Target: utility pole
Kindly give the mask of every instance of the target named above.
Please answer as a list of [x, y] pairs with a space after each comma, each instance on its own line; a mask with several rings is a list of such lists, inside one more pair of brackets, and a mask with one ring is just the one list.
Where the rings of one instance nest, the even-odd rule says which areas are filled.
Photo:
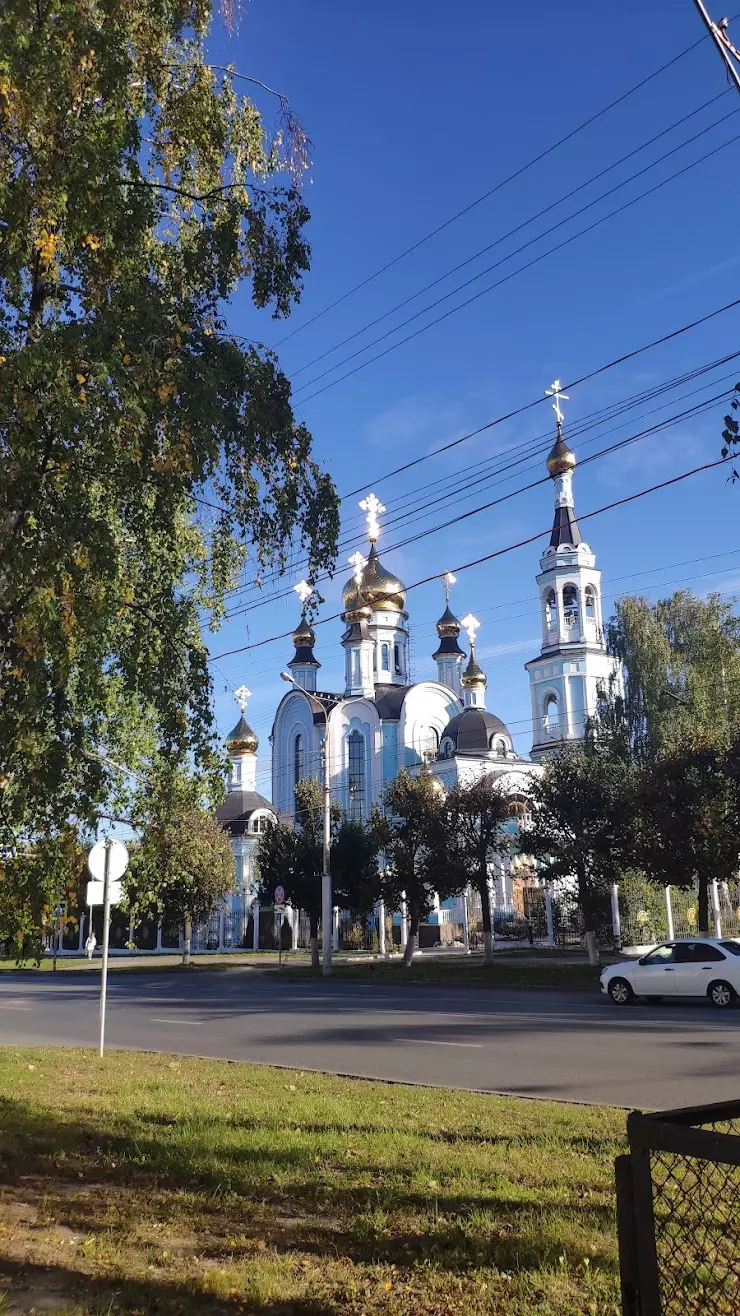
[[327, 976], [332, 973], [333, 925], [332, 881], [330, 862], [331, 832], [331, 795], [329, 765], [329, 736], [328, 717], [325, 710], [325, 726], [322, 753], [323, 801], [322, 885], [322, 975]]
[[712, 21], [702, 0], [694, 0], [695, 5], [724, 62], [729, 77], [734, 83], [736, 88], [740, 93], [740, 50], [730, 41], [728, 33], [728, 19], [724, 18], [717, 24]]

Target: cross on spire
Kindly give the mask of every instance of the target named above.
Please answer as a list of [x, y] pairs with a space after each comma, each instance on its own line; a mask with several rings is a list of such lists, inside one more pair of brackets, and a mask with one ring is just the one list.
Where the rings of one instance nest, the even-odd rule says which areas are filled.
[[370, 493], [366, 498], [360, 501], [359, 505], [361, 510], [366, 513], [367, 527], [367, 532], [369, 540], [373, 543], [377, 540], [380, 530], [378, 519], [378, 515], [386, 511], [385, 507], [380, 501], [374, 493]]
[[463, 617], [461, 624], [466, 630], [471, 646], [475, 645], [476, 634], [481, 624], [473, 614], [469, 613], [464, 619]]
[[444, 583], [446, 603], [449, 604], [451, 586], [456, 583], [457, 578], [450, 572], [446, 572], [442, 578]]
[[367, 563], [367, 559], [357, 550], [348, 560], [353, 569], [353, 574], [356, 585], [359, 587], [362, 581], [362, 573]]
[[564, 419], [564, 415], [560, 406], [560, 400], [569, 401], [569, 396], [564, 394], [560, 380], [555, 380], [550, 388], [545, 390], [545, 395], [553, 397], [555, 400], [552, 405], [555, 413], [558, 430], [560, 430]]
[[234, 694], [234, 698], [241, 710], [242, 714], [245, 712], [248, 700], [251, 697], [252, 691], [244, 684], [235, 690]]
[[306, 602], [313, 592], [313, 587], [304, 580], [300, 580], [293, 588], [298, 595], [302, 606], [305, 606]]

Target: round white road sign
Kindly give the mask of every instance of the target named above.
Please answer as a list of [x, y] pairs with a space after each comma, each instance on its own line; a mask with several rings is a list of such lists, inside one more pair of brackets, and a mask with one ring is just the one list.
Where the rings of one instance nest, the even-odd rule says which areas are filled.
[[[126, 847], [120, 840], [112, 840], [110, 844], [109, 871], [109, 878], [111, 882], [116, 881], [122, 877], [128, 865], [129, 855]], [[88, 868], [93, 878], [100, 882], [104, 882], [106, 845], [103, 841], [94, 845], [88, 856]]]

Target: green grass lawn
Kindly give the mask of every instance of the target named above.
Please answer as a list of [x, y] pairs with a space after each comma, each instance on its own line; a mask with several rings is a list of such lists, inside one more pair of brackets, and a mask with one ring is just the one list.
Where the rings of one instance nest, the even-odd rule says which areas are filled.
[[[139, 952], [129, 955], [112, 955], [109, 959], [109, 972], [124, 971], [152, 971], [187, 967], [192, 969], [203, 968], [210, 969], [236, 967], [243, 965], [261, 967], [277, 965], [278, 955], [277, 950], [253, 952], [200, 953], [193, 955], [189, 966], [182, 966], [182, 952], [160, 953]], [[98, 952], [91, 963], [86, 957], [60, 956], [57, 960], [57, 972], [75, 970], [99, 973], [101, 968], [101, 958]], [[0, 972], [34, 971], [47, 972], [53, 970], [53, 957], [45, 956], [38, 965], [31, 961], [20, 964], [13, 958], [0, 958]], [[308, 961], [308, 951], [283, 952], [283, 962], [299, 963]]]
[[262, 1313], [266, 1316], [460, 1316], [616, 1316], [619, 1311], [612, 1164], [624, 1131], [623, 1112], [434, 1090], [187, 1058], [111, 1052], [103, 1061], [84, 1050], [8, 1049], [0, 1052], [1, 1129], [0, 1136], [0, 1289], [7, 1291], [6, 1312], [53, 1311], [73, 1316], [109, 1313]]
[[[441, 985], [468, 985], [498, 987], [549, 987], [598, 991], [600, 969], [591, 967], [583, 961], [573, 963], [538, 957], [535, 963], [523, 962], [516, 954], [507, 956], [505, 952], [492, 964], [484, 964], [482, 957], [436, 957], [418, 956], [408, 968], [399, 961], [368, 961], [349, 964], [334, 964], [333, 977], [387, 983], [421, 983]], [[283, 976], [290, 979], [321, 976], [321, 971], [313, 970], [310, 965], [288, 965], [283, 971]]]

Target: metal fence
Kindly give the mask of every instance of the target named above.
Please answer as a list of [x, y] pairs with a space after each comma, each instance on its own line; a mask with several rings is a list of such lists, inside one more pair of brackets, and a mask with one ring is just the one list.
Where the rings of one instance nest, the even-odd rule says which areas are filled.
[[627, 1120], [628, 1153], [616, 1159], [617, 1214], [623, 1316], [684, 1316], [688, 1312], [706, 1316], [737, 1316], [740, 1311], [740, 1101], [646, 1115], [634, 1111]]

